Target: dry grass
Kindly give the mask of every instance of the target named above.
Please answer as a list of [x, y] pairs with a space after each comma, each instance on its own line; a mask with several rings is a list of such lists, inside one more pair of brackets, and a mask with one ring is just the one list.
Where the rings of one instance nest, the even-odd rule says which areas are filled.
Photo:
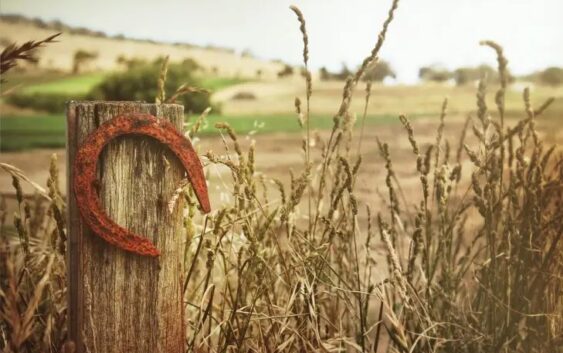
[[24, 61], [36, 63], [39, 60], [34, 56], [34, 52], [45, 44], [57, 42], [54, 40], [62, 33], [58, 33], [39, 41], [28, 41], [23, 44], [18, 46], [14, 44], [12, 44], [3, 49], [0, 55], [0, 75], [4, 74], [8, 71], [16, 66], [18, 61]]
[[[223, 132], [224, 149], [220, 154], [206, 153], [207, 170], [216, 164], [229, 169], [232, 180], [223, 191], [233, 202], [200, 220], [190, 189], [178, 191], [174, 197], [185, 197], [188, 205], [185, 220], [187, 274], [184, 282], [188, 332], [186, 343], [189, 352], [377, 352], [555, 352], [563, 342], [562, 254], [563, 200], [563, 157], [555, 147], [545, 147], [536, 132], [536, 120], [548, 106], [531, 107], [528, 89], [523, 94], [525, 110], [516, 126], [507, 126], [504, 120], [505, 83], [495, 94], [495, 109], [489, 109], [486, 79], [478, 86], [476, 115], [470, 117], [460, 137], [444, 135], [444, 126], [447, 122], [447, 102], [443, 104], [440, 121], [433, 144], [420, 144], [407, 117], [400, 117], [413, 153], [413, 169], [420, 177], [420, 194], [405, 196], [393, 166], [392, 151], [384, 141], [377, 141], [386, 177], [385, 206], [375, 210], [357, 201], [356, 178], [362, 165], [361, 143], [356, 144], [352, 128], [354, 116], [350, 111], [351, 91], [358, 80], [353, 75], [346, 83], [332, 131], [326, 139], [303, 131], [303, 168], [291, 173], [291, 183], [266, 179], [254, 161], [260, 146], [243, 149], [235, 132], [226, 122], [215, 126]], [[64, 207], [57, 185], [58, 171], [54, 166], [50, 171], [48, 202], [24, 200], [19, 184], [21, 175], [13, 177], [19, 205], [12, 228], [5, 224], [6, 214], [2, 215], [2, 258], [0, 346], [5, 352], [63, 352], [66, 315], [64, 253], [66, 234], [62, 216]], [[501, 78], [507, 65], [499, 45], [486, 41], [498, 53]], [[296, 124], [307, 118], [296, 101]], [[384, 249], [387, 263], [377, 263], [378, 248]], [[189, 131], [191, 136], [197, 135], [203, 116]], [[384, 281], [374, 281], [376, 272], [388, 272]], [[473, 169], [464, 171], [462, 162], [469, 157]], [[379, 43], [369, 59], [376, 60]], [[465, 138], [473, 132], [475, 144]], [[366, 89], [365, 105], [371, 91]], [[358, 221], [365, 214], [366, 222]]]

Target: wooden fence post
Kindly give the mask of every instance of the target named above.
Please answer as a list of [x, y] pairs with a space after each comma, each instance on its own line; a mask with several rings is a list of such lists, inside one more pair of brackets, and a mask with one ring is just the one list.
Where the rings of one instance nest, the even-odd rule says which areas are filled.
[[147, 113], [170, 121], [180, 130], [183, 123], [183, 107], [175, 104], [162, 105], [127, 102], [70, 102], [67, 106], [67, 139], [68, 251], [69, 338], [76, 343], [76, 353], [122, 353], [126, 352], [183, 353], [185, 346], [185, 332], [182, 285], [183, 270], [182, 208], [177, 206], [171, 215], [166, 204], [183, 176], [184, 169], [172, 152], [158, 142], [144, 136], [122, 136], [109, 143], [100, 156], [97, 169], [100, 201], [107, 215], [118, 224], [140, 235], [147, 236], [162, 254], [158, 258], [142, 256], [124, 251], [107, 243], [90, 231], [81, 218], [72, 186], [74, 157], [83, 140], [102, 123], [124, 113]]

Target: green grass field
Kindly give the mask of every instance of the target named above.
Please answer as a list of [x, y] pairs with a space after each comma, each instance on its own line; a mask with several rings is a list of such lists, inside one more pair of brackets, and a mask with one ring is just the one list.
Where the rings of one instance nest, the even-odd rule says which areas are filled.
[[[31, 74], [12, 75], [9, 79], [9, 86], [21, 85], [20, 93], [33, 94], [37, 93], [52, 94], [77, 94], [82, 95], [88, 93], [91, 89], [104, 80], [110, 73], [108, 72], [94, 72], [78, 75], [74, 75], [55, 73], [48, 73], [38, 76]], [[208, 77], [201, 80], [201, 85], [205, 88], [214, 91], [240, 83], [245, 82], [245, 80], [238, 78], [212, 77]]]
[[16, 151], [34, 148], [47, 148], [64, 147], [66, 138], [65, 133], [65, 123], [64, 116], [58, 115], [50, 115], [42, 116], [41, 115], [30, 117], [3, 117], [0, 121], [0, 151]]
[[[61, 148], [65, 146], [65, 118], [63, 114], [45, 115], [38, 115], [29, 116], [3, 116], [0, 120], [0, 151], [21, 151], [36, 148]], [[215, 127], [216, 122], [228, 122], [240, 135], [274, 133], [295, 133], [302, 131], [294, 114], [277, 114], [265, 116], [255, 115], [243, 115], [229, 116], [212, 114], [208, 116], [200, 130], [200, 135], [210, 135], [220, 133]], [[554, 134], [561, 129], [560, 117], [563, 113], [563, 99], [556, 99], [552, 105], [538, 120], [548, 134]], [[398, 114], [375, 114], [367, 116], [366, 125], [372, 126], [398, 123]], [[328, 130], [332, 128], [333, 123], [331, 115], [311, 115], [311, 128], [321, 130]], [[525, 113], [518, 109], [511, 109], [506, 112], [507, 119], [515, 119], [521, 117]], [[411, 120], [420, 117], [438, 117], [440, 113], [436, 112], [431, 114], [409, 114]], [[198, 116], [185, 116], [189, 127]], [[357, 121], [356, 126], [360, 126]]]
[[[21, 117], [13, 116], [0, 119], [0, 151], [20, 151], [35, 148], [61, 148], [65, 146], [66, 134], [65, 117], [61, 115], [39, 115], [28, 117]], [[238, 134], [242, 135], [270, 133], [295, 133], [301, 131], [295, 115], [251, 116], [233, 116], [209, 115], [202, 126], [199, 133], [203, 135], [219, 134], [219, 130], [214, 127], [217, 122], [228, 122]], [[366, 117], [366, 125], [379, 125], [399, 122], [397, 117], [392, 115], [374, 115]], [[312, 129], [327, 130], [332, 127], [333, 123], [331, 116], [311, 116], [311, 125]], [[186, 116], [188, 127], [196, 120], [197, 116]]]
[[[412, 113], [408, 117], [413, 118], [423, 116], [438, 117], [441, 102], [445, 96], [450, 96], [450, 113], [462, 118], [474, 110], [475, 94], [472, 87], [451, 88], [433, 85], [406, 87], [388, 87], [376, 86], [373, 93], [372, 113], [367, 120], [367, 124], [373, 125], [397, 122], [398, 112]], [[30, 116], [11, 116], [7, 114], [1, 114], [0, 123], [0, 151], [18, 151], [35, 148], [65, 147], [65, 120], [63, 114], [44, 114], [38, 113]], [[241, 135], [257, 133], [297, 133], [300, 129], [295, 114], [291, 113], [292, 107], [288, 106], [287, 112], [269, 115], [249, 113], [243, 113], [223, 116], [210, 114], [200, 134], [216, 134], [215, 122], [226, 121]], [[108, 73], [94, 73], [70, 76], [50, 72], [41, 76], [30, 74], [8, 77], [10, 85], [21, 84], [23, 92], [33, 94], [84, 94], [103, 79]], [[532, 95], [535, 108], [552, 95], [557, 98], [548, 110], [540, 117], [542, 126], [555, 135], [561, 128], [560, 118], [563, 113], [563, 92], [561, 88], [541, 87], [533, 88]], [[525, 114], [520, 91], [512, 90], [507, 93], [507, 118], [518, 118]], [[209, 77], [201, 80], [202, 86], [214, 91], [245, 81], [237, 78]], [[326, 108], [312, 115], [311, 128], [324, 130], [332, 128], [333, 121]], [[324, 99], [328, 103], [340, 100], [340, 92], [334, 93], [324, 90], [317, 93], [317, 101]], [[490, 109], [494, 109], [494, 94], [495, 88], [491, 86], [488, 101]], [[363, 99], [356, 99], [356, 111], [361, 111]], [[194, 117], [186, 117], [189, 123]]]
[[55, 93], [64, 94], [86, 94], [95, 86], [104, 80], [108, 73], [99, 72], [68, 76], [61, 77], [44, 83], [38, 83], [27, 86], [21, 91], [24, 93], [47, 93], [51, 94]]
[[201, 79], [201, 84], [203, 87], [212, 91], [216, 91], [227, 87], [241, 83], [246, 82], [246, 80], [238, 78], [211, 77]]

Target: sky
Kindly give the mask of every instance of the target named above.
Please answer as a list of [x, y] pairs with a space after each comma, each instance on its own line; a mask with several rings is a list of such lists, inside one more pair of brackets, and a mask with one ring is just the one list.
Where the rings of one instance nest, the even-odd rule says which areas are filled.
[[[265, 59], [280, 59], [291, 64], [301, 64], [302, 43], [297, 21], [289, 6], [293, 4], [301, 8], [306, 18], [310, 41], [310, 64], [312, 68], [327, 67], [332, 70], [339, 70], [343, 63], [352, 68], [356, 67], [372, 49], [392, 0], [130, 0], [0, 0], [0, 12], [4, 14], [19, 14], [49, 20], [60, 20], [69, 25], [104, 31], [109, 35], [123, 34], [129, 37], [171, 42], [183, 42], [200, 45], [214, 45], [233, 48], [239, 51], [248, 50], [256, 56]], [[440, 65], [450, 69], [484, 63], [496, 65], [493, 51], [478, 45], [480, 40], [491, 39], [504, 46], [512, 73], [525, 74], [550, 66], [563, 66], [563, 0], [401, 0], [395, 18], [389, 29], [387, 39], [380, 53], [381, 58], [390, 62], [398, 77], [398, 82], [411, 83], [416, 81], [420, 66]]]

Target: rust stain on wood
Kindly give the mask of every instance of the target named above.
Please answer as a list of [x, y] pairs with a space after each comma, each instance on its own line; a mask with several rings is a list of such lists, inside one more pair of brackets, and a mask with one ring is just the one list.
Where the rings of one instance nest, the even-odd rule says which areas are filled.
[[154, 138], [168, 147], [178, 157], [184, 168], [203, 212], [208, 213], [211, 209], [204, 175], [201, 163], [189, 140], [182, 135], [171, 123], [163, 119], [158, 119], [151, 115], [137, 113], [119, 116], [103, 124], [95, 131], [89, 135], [77, 153], [74, 163], [74, 174], [73, 187], [79, 210], [85, 222], [92, 230], [96, 234], [111, 244], [127, 251], [146, 256], [159, 256], [159, 252], [151, 241], [120, 226], [110, 219], [102, 209], [96, 190], [96, 168], [99, 157], [105, 145], [118, 136], [132, 134], [148, 136]]

